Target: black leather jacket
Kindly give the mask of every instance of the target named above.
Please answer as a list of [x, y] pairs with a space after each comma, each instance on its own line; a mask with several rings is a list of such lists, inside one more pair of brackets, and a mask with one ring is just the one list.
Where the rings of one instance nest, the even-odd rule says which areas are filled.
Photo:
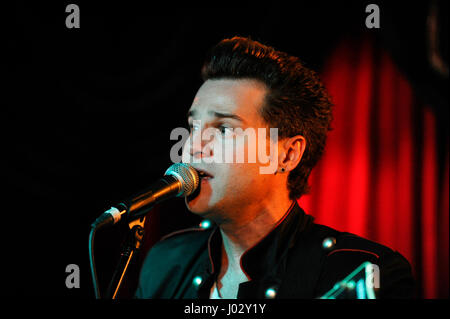
[[[241, 259], [241, 267], [250, 280], [239, 285], [238, 298], [284, 298], [307, 299], [320, 297], [365, 261], [378, 265], [380, 276], [380, 288], [377, 292], [377, 298], [409, 298], [414, 296], [413, 289], [414, 283], [409, 263], [403, 256], [387, 247], [349, 233], [340, 232], [325, 226], [313, 223], [313, 217], [304, 213], [295, 200], [286, 215], [270, 233], [254, 246], [245, 252]], [[221, 262], [221, 235], [217, 225], [207, 228], [199, 227], [176, 232], [164, 238], [151, 249], [146, 257], [141, 270], [139, 282], [135, 297], [140, 298], [192, 299], [199, 298], [209, 298], [211, 288], [217, 276]]]

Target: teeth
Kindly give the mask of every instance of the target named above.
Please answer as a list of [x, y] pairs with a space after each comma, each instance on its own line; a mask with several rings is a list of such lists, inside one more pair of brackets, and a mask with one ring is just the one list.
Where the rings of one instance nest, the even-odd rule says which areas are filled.
[[200, 177], [204, 177], [206, 174], [202, 171], [198, 171], [199, 178]]
[[209, 178], [212, 177], [208, 174], [202, 171], [198, 171], [198, 174], [200, 178]]

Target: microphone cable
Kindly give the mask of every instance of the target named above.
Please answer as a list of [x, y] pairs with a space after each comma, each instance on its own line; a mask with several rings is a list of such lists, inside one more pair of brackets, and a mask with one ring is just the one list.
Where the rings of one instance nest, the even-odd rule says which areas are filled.
[[98, 227], [92, 226], [91, 225], [89, 236], [89, 256], [91, 275], [96, 299], [100, 299], [100, 292], [97, 274], [95, 265], [94, 252], [94, 241], [97, 228]]

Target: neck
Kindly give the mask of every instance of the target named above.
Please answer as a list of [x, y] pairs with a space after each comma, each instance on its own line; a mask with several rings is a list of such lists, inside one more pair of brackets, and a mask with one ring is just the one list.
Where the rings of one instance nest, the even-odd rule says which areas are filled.
[[255, 245], [270, 232], [286, 213], [293, 201], [287, 198], [282, 201], [278, 201], [261, 202], [254, 205], [243, 207], [244, 211], [240, 211], [236, 214], [231, 214], [236, 218], [232, 218], [222, 221], [219, 225], [222, 235], [224, 252], [226, 253], [227, 263], [230, 266], [239, 266], [241, 257], [244, 252]]

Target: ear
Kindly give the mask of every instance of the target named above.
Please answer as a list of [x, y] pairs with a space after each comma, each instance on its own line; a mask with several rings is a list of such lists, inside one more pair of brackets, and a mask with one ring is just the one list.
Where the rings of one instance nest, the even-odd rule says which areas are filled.
[[296, 136], [285, 139], [280, 143], [281, 148], [279, 150], [279, 166], [285, 168], [285, 171], [290, 171], [296, 168], [300, 162], [304, 153], [306, 146], [306, 139], [300, 135], [296, 135]]

